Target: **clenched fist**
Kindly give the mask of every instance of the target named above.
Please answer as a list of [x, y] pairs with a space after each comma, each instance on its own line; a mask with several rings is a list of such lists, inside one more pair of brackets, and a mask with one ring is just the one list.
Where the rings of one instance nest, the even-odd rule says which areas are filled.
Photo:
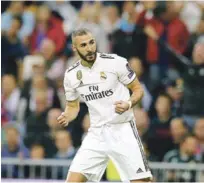
[[115, 107], [115, 112], [119, 113], [120, 114], [121, 114], [129, 109], [130, 106], [128, 102], [124, 101], [118, 101], [114, 103]]
[[66, 126], [69, 124], [67, 113], [66, 115], [65, 112], [62, 112], [60, 116], [57, 118], [57, 122], [61, 125], [65, 127]]

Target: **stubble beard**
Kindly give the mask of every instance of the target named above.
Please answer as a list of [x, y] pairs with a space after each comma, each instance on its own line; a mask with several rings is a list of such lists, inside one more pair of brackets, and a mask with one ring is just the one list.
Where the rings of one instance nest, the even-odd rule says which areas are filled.
[[[97, 50], [93, 53], [90, 53], [89, 53], [86, 55], [84, 56], [77, 48], [77, 52], [81, 59], [89, 63], [92, 62], [94, 62], [96, 59]], [[91, 55], [92, 57], [92, 54], [93, 54], [93, 59], [89, 60], [91, 59], [87, 59], [87, 57]]]

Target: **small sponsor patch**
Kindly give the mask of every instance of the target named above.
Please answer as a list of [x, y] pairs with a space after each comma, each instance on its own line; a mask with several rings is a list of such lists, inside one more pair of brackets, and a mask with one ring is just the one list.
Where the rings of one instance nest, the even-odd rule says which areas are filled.
[[131, 79], [134, 74], [134, 72], [130, 67], [128, 63], [127, 62], [126, 67], [129, 73], [128, 76], [129, 79]]

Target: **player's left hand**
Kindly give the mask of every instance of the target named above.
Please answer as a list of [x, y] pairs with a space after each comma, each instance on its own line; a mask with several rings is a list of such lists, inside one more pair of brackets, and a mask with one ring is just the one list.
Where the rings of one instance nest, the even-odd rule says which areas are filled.
[[129, 109], [129, 105], [128, 102], [124, 101], [117, 101], [114, 103], [115, 107], [115, 112], [121, 114]]

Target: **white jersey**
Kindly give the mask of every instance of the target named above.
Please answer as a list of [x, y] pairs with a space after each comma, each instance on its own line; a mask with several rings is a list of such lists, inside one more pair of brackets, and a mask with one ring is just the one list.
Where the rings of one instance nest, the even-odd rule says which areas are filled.
[[99, 127], [107, 123], [121, 123], [131, 121], [134, 117], [132, 108], [122, 114], [115, 113], [115, 107], [114, 103], [121, 100], [125, 101], [129, 100], [130, 96], [129, 89], [125, 86], [130, 83], [136, 78], [136, 74], [131, 70], [126, 59], [115, 54], [107, 54], [97, 53], [97, 57], [92, 67], [90, 68], [81, 65], [81, 61], [79, 61], [71, 67], [65, 72], [64, 83], [65, 93], [67, 101], [71, 101], [75, 100], [79, 97], [82, 97], [88, 107], [89, 112], [90, 116], [90, 122], [92, 127]]

